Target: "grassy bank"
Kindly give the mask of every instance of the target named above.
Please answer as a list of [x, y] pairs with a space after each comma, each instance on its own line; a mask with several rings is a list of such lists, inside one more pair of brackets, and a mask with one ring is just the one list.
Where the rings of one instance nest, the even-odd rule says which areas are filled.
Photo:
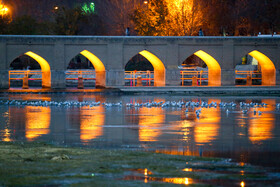
[[240, 186], [242, 181], [247, 184], [264, 184], [277, 185], [280, 180], [267, 174], [264, 168], [257, 167], [235, 163], [233, 163], [226, 159], [212, 158], [194, 157], [170, 155], [156, 153], [127, 150], [106, 150], [87, 148], [77, 148], [61, 147], [50, 145], [43, 143], [8, 143], [0, 142], [0, 186], [29, 186], [52, 185], [83, 186], [142, 186], [183, 185], [214, 186], [219, 185]]

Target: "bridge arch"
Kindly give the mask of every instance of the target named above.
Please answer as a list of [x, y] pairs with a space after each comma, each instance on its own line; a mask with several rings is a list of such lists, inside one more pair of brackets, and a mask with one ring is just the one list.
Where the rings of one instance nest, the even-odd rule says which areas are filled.
[[193, 54], [195, 55], [202, 59], [206, 64], [208, 68], [208, 85], [211, 86], [221, 86], [221, 68], [219, 64], [212, 56], [205, 52], [201, 50], [198, 51]]
[[20, 57], [24, 55], [25, 55], [33, 59], [37, 62], [38, 62], [39, 65], [41, 69], [42, 75], [42, 88], [51, 88], [51, 71], [49, 63], [42, 57], [35, 53], [31, 51], [29, 51], [25, 53], [24, 54], [19, 56]]
[[[192, 54], [198, 57], [207, 65], [208, 69], [208, 86], [221, 86], [221, 68], [219, 64], [216, 60], [215, 58], [214, 58], [210, 55], [204, 51], [203, 50], [199, 50]], [[192, 56], [191, 54], [190, 58]]]
[[31, 51], [27, 51], [29, 52], [24, 53], [29, 56], [38, 62], [41, 68], [42, 74], [42, 87], [45, 88], [51, 88], [51, 71], [49, 63], [43, 58], [35, 53]]
[[154, 86], [165, 86], [165, 67], [162, 61], [156, 56], [150, 52], [146, 50], [144, 50], [138, 53], [140, 54], [146, 58], [152, 65], [154, 68]]
[[273, 62], [265, 55], [262, 53], [256, 50], [249, 52], [248, 54], [255, 58], [259, 63], [261, 67], [262, 79], [262, 85], [276, 85], [276, 69]]
[[91, 63], [95, 70], [96, 78], [95, 86], [100, 86], [105, 87], [106, 85], [106, 70], [104, 65], [102, 61], [95, 55], [89, 51], [88, 50], [84, 50], [80, 52], [80, 54], [87, 58]]

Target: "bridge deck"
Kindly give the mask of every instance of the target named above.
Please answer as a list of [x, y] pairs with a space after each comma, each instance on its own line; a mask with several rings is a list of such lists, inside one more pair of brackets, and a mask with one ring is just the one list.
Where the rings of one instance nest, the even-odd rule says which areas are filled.
[[44, 93], [48, 94], [53, 93], [89, 93], [119, 94], [168, 94], [192, 96], [273, 96], [280, 97], [280, 86], [233, 86], [211, 87], [202, 87], [204, 86], [196, 87], [171, 87], [118, 87], [103, 89], [78, 89], [74, 88], [68, 89], [40, 89], [36, 88], [32, 89], [33, 88], [27, 89], [16, 88], [5, 90], [0, 90], [0, 93], [4, 94], [5, 93], [17, 93], [21, 94], [28, 93]]

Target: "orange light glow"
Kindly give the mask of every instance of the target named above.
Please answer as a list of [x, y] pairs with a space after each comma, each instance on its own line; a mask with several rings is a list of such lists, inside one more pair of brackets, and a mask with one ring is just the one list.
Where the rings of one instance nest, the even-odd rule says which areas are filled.
[[208, 85], [211, 86], [220, 86], [221, 84], [221, 68], [218, 62], [211, 56], [205, 52], [201, 50], [200, 50], [195, 53], [194, 54], [203, 60], [206, 64], [208, 68]]
[[95, 69], [96, 73], [96, 85], [102, 86], [106, 86], [106, 74], [105, 67], [101, 60], [96, 56], [90, 52], [86, 50], [83, 51], [79, 53], [82, 54], [84, 56], [91, 62]]
[[146, 176], [148, 175], [148, 171], [147, 168], [145, 168], [144, 173], [145, 177]]
[[2, 4], [0, 4], [0, 15], [2, 16], [6, 15], [9, 11], [9, 8]]
[[241, 187], [245, 187], [245, 182], [243, 180], [240, 184]]
[[80, 112], [81, 114], [80, 138], [82, 142], [87, 142], [91, 140], [95, 139], [103, 135], [103, 126], [105, 121], [104, 108], [103, 106], [100, 106], [91, 108], [87, 107], [82, 107]]
[[142, 51], [138, 53], [140, 54], [146, 58], [151, 63], [154, 68], [154, 85], [157, 86], [165, 86], [165, 67], [161, 60], [153, 54], [145, 50]]
[[6, 142], [10, 142], [11, 141], [10, 137], [10, 133], [8, 129], [5, 129], [5, 133], [3, 139], [2, 137], [2, 141]]
[[181, 184], [188, 185], [192, 183], [192, 180], [188, 178], [163, 178], [163, 182], [175, 184]]
[[276, 83], [276, 71], [275, 67], [273, 63], [267, 56], [262, 53], [258, 51], [255, 50], [249, 53], [249, 55], [250, 55], [256, 59], [259, 63], [261, 67], [262, 77], [262, 85], [275, 85]]
[[[217, 138], [219, 132], [221, 115], [220, 108], [203, 108], [202, 111], [201, 116], [194, 128], [195, 142], [199, 144], [208, 143], [209, 143], [215, 139], [216, 138]], [[208, 103], [215, 102], [220, 103], [220, 100], [209, 100]]]
[[183, 169], [183, 171], [189, 172], [193, 171], [192, 168], [187, 168]]
[[257, 113], [254, 117], [253, 110], [254, 109], [251, 109], [251, 113], [249, 113], [249, 138], [252, 143], [255, 144], [261, 143], [263, 141], [271, 139], [273, 137], [273, 133], [272, 133], [275, 126], [275, 114], [271, 112], [274, 111], [275, 107], [276, 101], [272, 99], [266, 99], [261, 101], [268, 104], [269, 105], [265, 108], [257, 108], [257, 111], [261, 111], [263, 113], [259, 117]]
[[156, 141], [157, 139], [162, 133], [159, 129], [159, 125], [160, 126], [164, 123], [165, 119], [165, 117], [164, 113], [161, 108], [140, 108], [139, 111], [139, 116], [140, 114], [139, 121], [139, 141]]
[[42, 74], [42, 87], [45, 88], [50, 88], [51, 86], [51, 73], [49, 64], [45, 59], [38, 55], [30, 51], [28, 52], [27, 52], [24, 54], [29, 56], [38, 62], [41, 68]]
[[36, 138], [42, 135], [45, 135], [49, 133], [49, 129], [51, 117], [51, 109], [47, 107], [40, 107], [30, 106], [26, 106], [25, 110], [26, 116], [25, 114], [26, 120], [26, 137], [28, 141], [32, 141]]

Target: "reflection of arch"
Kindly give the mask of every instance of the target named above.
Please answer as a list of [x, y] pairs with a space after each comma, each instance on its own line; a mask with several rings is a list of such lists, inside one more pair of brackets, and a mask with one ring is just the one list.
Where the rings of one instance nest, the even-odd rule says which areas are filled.
[[51, 86], [51, 73], [49, 64], [45, 59], [38, 55], [30, 51], [28, 52], [26, 52], [25, 55], [27, 55], [32, 58], [38, 62], [41, 68], [42, 74], [42, 87], [45, 88], [50, 88]]
[[221, 84], [221, 69], [219, 64], [212, 56], [201, 50], [198, 51], [194, 53], [194, 54], [200, 58], [205, 62], [208, 67], [208, 85], [211, 86], [220, 86]]
[[165, 118], [165, 116], [161, 108], [145, 108], [145, 107], [139, 109], [139, 141], [142, 142], [149, 141], [147, 142], [156, 141], [162, 133], [160, 129], [160, 128], [164, 122]]
[[146, 59], [150, 61], [154, 68], [154, 85], [157, 86], [165, 86], [165, 67], [161, 60], [153, 54], [145, 50], [142, 51], [138, 53], [140, 54], [146, 58]]
[[99, 107], [90, 108], [86, 107], [82, 107], [80, 112], [81, 118], [81, 124], [80, 128], [81, 130], [80, 134], [80, 138], [82, 142], [89, 142], [89, 141], [97, 138], [103, 135], [103, 126], [105, 121], [104, 108], [103, 106], [99, 106]]
[[49, 134], [50, 130], [49, 129], [51, 117], [50, 115], [51, 113], [51, 109], [47, 107], [43, 107], [35, 106], [37, 107], [31, 106], [26, 106], [26, 110], [25, 108], [26, 114], [26, 138], [30, 141], [31, 141], [40, 136]]
[[275, 99], [266, 99], [262, 100], [262, 103], [267, 103], [268, 105], [267, 107], [263, 108], [259, 108], [256, 110], [263, 112], [262, 116], [257, 116], [252, 113], [254, 109], [250, 109], [251, 113], [250, 112], [248, 118], [249, 120], [249, 126], [248, 133], [250, 141], [254, 144], [258, 144], [262, 143], [262, 142], [273, 138], [273, 130], [275, 127], [275, 115], [273, 112], [275, 109], [276, 102]]
[[262, 53], [258, 51], [255, 50], [249, 53], [249, 55], [250, 55], [256, 59], [259, 63], [261, 67], [262, 77], [262, 85], [275, 85], [276, 83], [276, 71], [275, 67], [273, 63], [267, 56]]
[[[202, 110], [202, 114], [201, 119], [197, 120], [197, 122], [194, 128], [195, 141], [197, 144], [201, 144], [210, 143], [218, 137], [219, 133], [220, 123], [221, 117], [221, 113], [219, 108], [203, 108]], [[209, 98], [208, 103], [217, 102], [215, 103], [219, 103], [221, 102], [219, 99], [215, 100], [210, 100]], [[208, 115], [203, 115], [206, 114]]]
[[79, 53], [82, 54], [84, 56], [91, 62], [95, 69], [96, 73], [96, 86], [106, 86], [106, 74], [105, 67], [101, 60], [96, 56], [90, 52], [86, 50], [83, 50], [83, 51]]

